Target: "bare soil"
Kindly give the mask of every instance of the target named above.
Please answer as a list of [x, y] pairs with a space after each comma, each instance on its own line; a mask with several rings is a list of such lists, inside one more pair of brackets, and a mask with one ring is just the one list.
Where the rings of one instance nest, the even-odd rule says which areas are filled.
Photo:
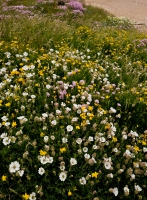
[[134, 23], [135, 27], [141, 30], [147, 30], [147, 0], [85, 0], [85, 4], [87, 5], [89, 4], [93, 6], [97, 6], [102, 8], [106, 10], [117, 17], [125, 17], [129, 19]]

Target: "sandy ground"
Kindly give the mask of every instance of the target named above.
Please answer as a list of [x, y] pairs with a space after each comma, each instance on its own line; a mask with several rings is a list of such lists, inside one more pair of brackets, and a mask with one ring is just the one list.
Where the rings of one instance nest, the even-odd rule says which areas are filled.
[[147, 0], [85, 0], [85, 4], [90, 4], [94, 6], [97, 6], [103, 8], [109, 12], [113, 14], [118, 17], [126, 17], [131, 20], [134, 24], [139, 24], [135, 26], [142, 26], [146, 28], [147, 28]]

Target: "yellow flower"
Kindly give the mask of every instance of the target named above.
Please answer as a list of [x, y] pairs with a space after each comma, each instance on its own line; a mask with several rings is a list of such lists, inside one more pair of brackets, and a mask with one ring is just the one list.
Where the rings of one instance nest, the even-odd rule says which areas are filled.
[[93, 110], [93, 106], [88, 106], [88, 110], [91, 111]]
[[16, 122], [12, 122], [12, 127], [16, 127], [17, 125], [17, 123]]
[[6, 177], [7, 178], [4, 174], [1, 179], [2, 181], [6, 181]]
[[72, 193], [69, 189], [68, 194], [68, 196], [72, 196]]
[[117, 142], [117, 138], [115, 137], [113, 137], [112, 140], [113, 142]]
[[21, 63], [18, 65], [22, 66], [25, 64]]
[[40, 134], [40, 137], [43, 137], [45, 135], [42, 131]]
[[10, 104], [9, 102], [5, 104], [6, 107], [10, 107], [11, 103]]
[[66, 151], [66, 148], [64, 147], [62, 148], [60, 148], [60, 152], [62, 153]]
[[2, 102], [4, 101], [0, 100], [0, 106], [2, 106]]
[[134, 148], [136, 151], [140, 151], [139, 147], [138, 146], [134, 146]]
[[76, 126], [76, 129], [80, 129], [80, 126]]
[[42, 150], [39, 151], [41, 156], [43, 156], [47, 154], [47, 152]]
[[91, 174], [93, 175], [91, 176], [94, 178], [98, 178], [96, 177], [100, 174], [96, 172], [95, 172]]
[[107, 99], [111, 97], [107, 95], [105, 98]]
[[105, 129], [109, 129], [110, 127], [110, 123], [107, 123], [105, 127]]
[[22, 198], [25, 200], [28, 200], [30, 195], [29, 196], [26, 192], [23, 196], [22, 194]]
[[142, 145], [147, 145], [147, 142], [146, 141], [142, 141]]

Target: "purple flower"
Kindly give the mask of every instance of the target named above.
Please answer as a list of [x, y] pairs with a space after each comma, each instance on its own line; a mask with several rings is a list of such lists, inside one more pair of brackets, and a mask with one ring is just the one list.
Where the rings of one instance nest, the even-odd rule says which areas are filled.
[[66, 4], [69, 6], [74, 10], [82, 11], [85, 10], [80, 2], [76, 0], [72, 0], [68, 3]]

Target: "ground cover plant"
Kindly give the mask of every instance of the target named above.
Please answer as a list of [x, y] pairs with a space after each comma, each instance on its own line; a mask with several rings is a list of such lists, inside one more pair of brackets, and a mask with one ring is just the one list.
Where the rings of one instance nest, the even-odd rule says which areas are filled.
[[[82, 5], [83, 9], [78, 12], [71, 7], [65, 8], [53, 1], [20, 1], [11, 1], [1, 1], [1, 8], [2, 12], [0, 24], [1, 29], [0, 42], [0, 162], [0, 198], [13, 200], [20, 199], [30, 200], [79, 199], [91, 200], [134, 199], [146, 200], [147, 182], [147, 125], [146, 121], [147, 115], [147, 34], [136, 31], [128, 20], [114, 18], [101, 9]], [[20, 7], [24, 10], [21, 14], [17, 14]]]

